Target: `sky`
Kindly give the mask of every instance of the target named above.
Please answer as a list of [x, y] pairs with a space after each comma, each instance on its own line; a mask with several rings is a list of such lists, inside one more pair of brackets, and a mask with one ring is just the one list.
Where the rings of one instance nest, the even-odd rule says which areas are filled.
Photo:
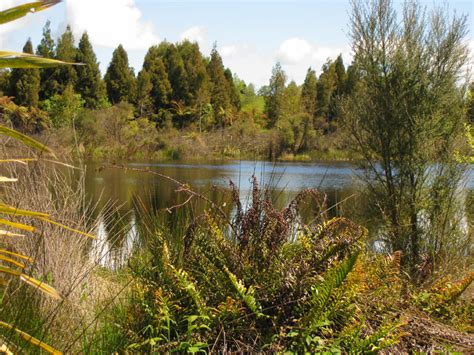
[[[0, 48], [19, 51], [30, 36], [35, 47], [40, 41], [44, 24], [50, 19], [54, 38], [60, 37], [67, 24], [71, 25], [77, 41], [84, 30], [88, 32], [104, 74], [114, 49], [121, 43], [128, 52], [131, 65], [137, 73], [141, 68], [147, 48], [164, 40], [174, 42], [186, 39], [198, 42], [203, 53], [208, 56], [215, 43], [223, 59], [224, 65], [228, 67], [242, 79], [259, 87], [268, 83], [273, 65], [280, 61], [289, 79], [301, 83], [304, 79], [307, 70], [310, 66], [318, 72], [327, 59], [342, 54], [347, 65], [352, 58], [348, 33], [350, 6], [349, 0], [196, 0], [66, 0], [61, 4], [42, 12], [30, 15], [14, 23], [0, 26]], [[423, 0], [422, 4], [428, 7], [445, 4], [455, 13], [468, 15], [469, 33], [467, 40], [474, 53], [474, 0], [453, 0], [449, 1]], [[0, 10], [25, 2], [21, 0], [1, 0]]]

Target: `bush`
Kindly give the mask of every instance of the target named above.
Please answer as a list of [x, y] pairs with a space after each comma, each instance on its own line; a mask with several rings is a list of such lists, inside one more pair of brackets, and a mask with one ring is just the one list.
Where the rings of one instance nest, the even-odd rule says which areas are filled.
[[[363, 351], [379, 348], [394, 343], [396, 323], [387, 322], [377, 327], [368, 329], [352, 304], [357, 298], [360, 281], [353, 281], [348, 285], [348, 277], [355, 268], [366, 233], [365, 229], [343, 218], [328, 220], [324, 217], [324, 196], [314, 190], [303, 191], [283, 210], [275, 209], [268, 193], [262, 192], [254, 179], [251, 204], [246, 209], [241, 205], [238, 192], [232, 183], [232, 193], [236, 214], [232, 221], [227, 221], [218, 206], [212, 206], [208, 212], [194, 220], [182, 235], [163, 230], [153, 217], [143, 215], [142, 236], [145, 240], [144, 249], [130, 262], [131, 270], [137, 281], [126, 319], [121, 321], [119, 327], [128, 337], [128, 350], [152, 352], [179, 351], [197, 352], [202, 351], [322, 351], [348, 350]], [[307, 226], [300, 225], [299, 205], [310, 200], [320, 208], [314, 224]]]
[[144, 158], [151, 155], [158, 147], [158, 132], [154, 124], [145, 118], [134, 118], [134, 107], [127, 103], [121, 103], [111, 107], [95, 111], [86, 111], [82, 116], [78, 123], [79, 139], [88, 149], [88, 154], [98, 159], [128, 159], [132, 157], [139, 158]]

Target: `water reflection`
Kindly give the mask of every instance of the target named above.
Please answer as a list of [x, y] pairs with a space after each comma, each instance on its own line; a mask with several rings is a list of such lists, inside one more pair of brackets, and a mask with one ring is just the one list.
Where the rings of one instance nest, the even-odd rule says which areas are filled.
[[[335, 162], [327, 163], [277, 163], [241, 161], [218, 164], [207, 163], [199, 164], [187, 164], [139, 163], [129, 164], [130, 167], [150, 169], [190, 185], [193, 189], [207, 197], [222, 208], [230, 218], [234, 212], [229, 191], [229, 180], [233, 181], [240, 189], [240, 198], [244, 206], [249, 203], [252, 184], [252, 175], [256, 176], [260, 185], [270, 191], [273, 201], [278, 208], [283, 208], [304, 188], [315, 188], [327, 194], [329, 211], [330, 216], [342, 215], [350, 218], [368, 227], [370, 233], [377, 233], [382, 227], [377, 218], [376, 206], [371, 206], [360, 192], [360, 185], [355, 167], [348, 163]], [[98, 238], [94, 246], [93, 258], [105, 267], [117, 267], [125, 262], [139, 240], [139, 214], [137, 210], [137, 202], [151, 214], [159, 215], [160, 223], [171, 230], [178, 231], [182, 228], [182, 212], [178, 209], [166, 212], [167, 208], [184, 203], [189, 195], [175, 191], [177, 187], [173, 182], [148, 173], [111, 168], [99, 169], [99, 165], [91, 163], [87, 165], [85, 185], [88, 197], [98, 204], [99, 212], [110, 200], [120, 207], [106, 218], [102, 215], [96, 215], [100, 222], [97, 232]], [[472, 223], [472, 207], [474, 184], [474, 176], [472, 168], [467, 178], [466, 199], [467, 212], [465, 216], [466, 224]], [[193, 216], [199, 216], [208, 207], [205, 202], [196, 199], [188, 212]], [[311, 220], [316, 212], [313, 205], [309, 205], [303, 210], [302, 223]]]

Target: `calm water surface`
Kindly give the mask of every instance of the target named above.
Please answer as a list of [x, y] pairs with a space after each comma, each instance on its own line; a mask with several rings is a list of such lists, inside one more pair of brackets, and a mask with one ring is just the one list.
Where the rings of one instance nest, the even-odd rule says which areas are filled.
[[[219, 163], [197, 162], [163, 163], [130, 163], [126, 165], [132, 168], [149, 169], [168, 176], [187, 184], [219, 205], [231, 218], [233, 211], [229, 190], [229, 181], [233, 181], [240, 189], [240, 199], [244, 205], [248, 203], [251, 190], [252, 175], [256, 177], [260, 185], [271, 192], [275, 204], [282, 209], [302, 190], [308, 188], [315, 188], [327, 194], [331, 215], [344, 215], [366, 226], [371, 230], [377, 229], [379, 225], [374, 212], [360, 192], [361, 183], [357, 176], [361, 173], [351, 163], [337, 162], [311, 163], [278, 163], [243, 161]], [[137, 205], [145, 206], [149, 212], [159, 214], [162, 224], [174, 230], [182, 218], [182, 212], [178, 209], [166, 213], [167, 208], [183, 203], [189, 195], [177, 191], [178, 186], [170, 181], [148, 173], [111, 168], [102, 168], [97, 164], [91, 163], [87, 165], [85, 184], [87, 195], [97, 207], [95, 216], [100, 221], [97, 233], [99, 237], [94, 249], [94, 257], [105, 266], [118, 265], [124, 262], [140, 238], [137, 226]], [[462, 193], [468, 205], [472, 206], [474, 191], [474, 169], [470, 167]], [[203, 201], [195, 200], [189, 208], [191, 214], [198, 215], [204, 211], [206, 205]], [[110, 202], [116, 206], [117, 210], [106, 218], [98, 212]], [[308, 202], [303, 211], [303, 219], [310, 220], [316, 212]], [[468, 218], [472, 218], [472, 212], [469, 208]]]

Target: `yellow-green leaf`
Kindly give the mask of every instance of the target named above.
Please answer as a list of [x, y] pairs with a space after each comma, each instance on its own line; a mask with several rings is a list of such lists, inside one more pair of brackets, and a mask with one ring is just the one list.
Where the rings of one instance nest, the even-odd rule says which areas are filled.
[[20, 234], [13, 233], [8, 231], [2, 230], [0, 230], [0, 236], [13, 237], [24, 237], [24, 235]]
[[15, 159], [0, 159], [0, 163], [18, 163], [26, 165], [30, 162], [38, 162], [43, 161], [41, 162], [46, 162], [74, 169], [79, 169], [79, 168], [69, 164], [60, 161], [41, 158], [42, 159], [28, 158], [19, 158]]
[[27, 261], [31, 263], [33, 262], [33, 259], [27, 256], [13, 252], [5, 250], [6, 249], [0, 249], [0, 253], [3, 254], [5, 254], [13, 256]]
[[59, 300], [61, 297], [57, 291], [52, 287], [25, 274], [17, 270], [1, 265], [0, 266], [0, 273], [5, 273], [17, 277], [22, 281], [38, 289], [51, 297]]
[[73, 232], [81, 235], [86, 236], [92, 239], [96, 239], [96, 236], [92, 235], [82, 231], [67, 226], [55, 221], [51, 220], [47, 218], [38, 218], [41, 220], [48, 223], [58, 226], [62, 228]]
[[38, 1], [28, 3], [11, 8], [0, 12], [0, 25], [5, 23], [10, 22], [23, 17], [31, 13], [32, 13], [44, 10], [62, 1], [60, 0], [44, 0]]
[[27, 165], [28, 162], [33, 161], [37, 161], [37, 159], [29, 158], [18, 158], [16, 159], [0, 159], [0, 163], [18, 163], [22, 164]]
[[20, 223], [14, 222], [0, 218], [0, 224], [12, 227], [16, 229], [24, 230], [30, 232], [35, 232], [36, 230], [34, 227]]
[[47, 344], [18, 329], [7, 323], [0, 321], [0, 326], [7, 329], [15, 331], [18, 334], [25, 340], [31, 344], [38, 347], [47, 352], [51, 354], [57, 355], [61, 355], [62, 353]]
[[41, 218], [48, 218], [49, 216], [48, 214], [40, 212], [25, 210], [20, 209], [0, 203], [0, 213], [13, 215], [20, 216], [30, 217]]
[[2, 134], [17, 140], [30, 147], [38, 150], [41, 151], [47, 152], [54, 156], [54, 153], [48, 147], [37, 141], [21, 133], [7, 127], [0, 125], [0, 134]]
[[24, 264], [4, 255], [0, 254], [0, 261], [3, 261], [14, 265], [20, 268], [24, 269], [25, 267], [25, 265]]
[[22, 68], [26, 69], [33, 68], [48, 68], [60, 66], [65, 65], [82, 65], [78, 63], [70, 63], [48, 58], [32, 55], [19, 55], [22, 53], [18, 53], [16, 56], [6, 57], [0, 57], [0, 68]]

